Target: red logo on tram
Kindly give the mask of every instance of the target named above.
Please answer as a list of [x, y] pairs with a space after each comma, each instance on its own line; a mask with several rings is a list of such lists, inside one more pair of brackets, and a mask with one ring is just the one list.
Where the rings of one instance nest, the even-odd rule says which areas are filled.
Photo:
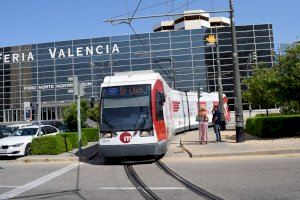
[[131, 141], [132, 137], [130, 133], [128, 132], [123, 132], [120, 136], [120, 141], [124, 143], [129, 143]]

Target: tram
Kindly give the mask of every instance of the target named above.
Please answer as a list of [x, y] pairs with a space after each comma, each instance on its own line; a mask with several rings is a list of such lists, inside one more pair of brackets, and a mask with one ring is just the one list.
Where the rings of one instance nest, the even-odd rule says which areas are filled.
[[[100, 112], [100, 137], [99, 141], [100, 153], [104, 158], [119, 157], [119, 158], [137, 156], [152, 156], [156, 158], [161, 158], [166, 152], [170, 139], [174, 134], [194, 129], [198, 127], [198, 123], [196, 117], [199, 103], [207, 108], [209, 117], [211, 123], [211, 112], [213, 105], [218, 105], [218, 95], [216, 92], [212, 93], [202, 93], [198, 101], [196, 92], [184, 92], [171, 89], [158, 72], [157, 74], [151, 70], [146, 71], [140, 71], [116, 73], [114, 76], [107, 76], [101, 85]], [[230, 119], [230, 112], [228, 112], [227, 100], [224, 94], [225, 117], [227, 121]]]

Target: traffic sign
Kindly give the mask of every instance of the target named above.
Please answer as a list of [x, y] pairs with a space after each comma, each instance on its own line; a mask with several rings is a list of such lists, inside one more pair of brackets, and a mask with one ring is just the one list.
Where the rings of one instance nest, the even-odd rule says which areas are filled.
[[78, 90], [79, 92], [78, 87], [78, 77], [76, 76], [72, 76], [74, 77], [68, 77], [68, 81], [72, 82], [73, 86], [73, 90], [68, 90], [68, 93], [73, 93], [74, 95], [78, 95]]

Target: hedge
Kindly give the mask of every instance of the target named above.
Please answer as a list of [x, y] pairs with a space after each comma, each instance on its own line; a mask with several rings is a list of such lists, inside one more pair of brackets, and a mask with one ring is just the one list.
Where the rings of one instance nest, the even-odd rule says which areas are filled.
[[[62, 136], [67, 138], [67, 141], [68, 139], [71, 143], [73, 148], [78, 148], [78, 133], [76, 132], [69, 132], [67, 133], [61, 134]], [[83, 134], [82, 133], [81, 144], [82, 146], [86, 146], [88, 142], [87, 139], [87, 137]]]
[[70, 141], [60, 135], [56, 135], [52, 136], [46, 136], [35, 138], [33, 140], [31, 146], [31, 154], [36, 155], [57, 155], [62, 153], [68, 151], [72, 150], [72, 145]]
[[248, 118], [246, 122], [246, 132], [253, 135], [263, 138], [272, 138], [289, 137], [296, 136], [300, 135], [300, 115], [275, 115], [273, 116], [262, 116], [258, 117]]
[[[32, 143], [31, 146], [31, 154], [36, 155], [55, 155], [68, 151], [72, 150], [72, 148], [78, 148], [78, 133], [76, 132], [68, 132], [66, 133], [60, 134], [53, 136], [44, 136], [42, 137], [34, 138]], [[83, 128], [82, 131], [82, 138], [81, 142], [82, 146], [87, 146], [88, 142], [97, 141], [99, 140], [98, 129], [99, 128]]]
[[[265, 117], [268, 115], [266, 113], [262, 113], [260, 114], [256, 114], [255, 117]], [[283, 114], [279, 113], [269, 113], [268, 116], [279, 116], [280, 114], [280, 116]]]
[[82, 131], [83, 135], [86, 137], [88, 142], [99, 141], [99, 133], [98, 128], [83, 128]]

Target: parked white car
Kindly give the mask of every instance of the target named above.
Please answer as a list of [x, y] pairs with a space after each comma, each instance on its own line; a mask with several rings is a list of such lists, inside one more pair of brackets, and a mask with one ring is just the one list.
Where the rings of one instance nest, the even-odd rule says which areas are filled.
[[11, 130], [11, 132], [14, 132], [20, 128], [26, 127], [31, 125], [33, 124], [15, 124], [11, 125], [5, 126]]
[[[28, 155], [30, 151], [30, 145], [33, 139], [33, 138], [40, 137], [38, 134], [38, 130], [39, 126], [35, 125], [31, 125], [33, 126], [28, 126], [20, 128], [11, 135], [11, 136], [0, 139], [0, 156], [19, 156]], [[58, 129], [50, 125], [41, 125], [41, 136], [55, 135], [59, 133]]]

